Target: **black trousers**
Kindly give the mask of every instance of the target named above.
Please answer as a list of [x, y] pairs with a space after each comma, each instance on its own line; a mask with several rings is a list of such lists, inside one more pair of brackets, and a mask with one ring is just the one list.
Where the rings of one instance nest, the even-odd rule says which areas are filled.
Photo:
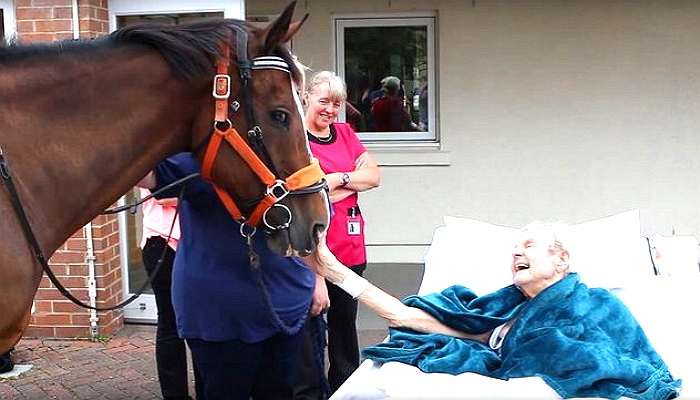
[[[175, 314], [172, 303], [171, 296], [172, 273], [175, 251], [167, 245], [166, 239], [156, 236], [148, 239], [142, 251], [142, 259], [149, 276], [153, 273], [165, 247], [165, 254], [163, 262], [153, 280], [151, 285], [153, 289], [158, 310], [155, 352], [157, 370], [159, 382], [164, 400], [185, 400], [190, 399], [188, 392], [187, 357], [186, 342], [178, 337]], [[195, 366], [194, 370], [196, 399], [204, 399], [201, 393], [199, 373]]]
[[[338, 389], [359, 365], [360, 361], [357, 322], [358, 302], [336, 285], [326, 281], [331, 305], [327, 313], [328, 339], [328, 356], [329, 366], [327, 378], [330, 386], [330, 395]], [[323, 385], [316, 361], [316, 350], [312, 338], [310, 318], [305, 326], [298, 368], [294, 400], [324, 400], [328, 397], [323, 396]], [[349, 268], [361, 277], [366, 267], [366, 263]]]
[[8, 351], [0, 356], [0, 373], [4, 373], [12, 371], [14, 368], [14, 364], [11, 355], [11, 351]]
[[294, 373], [298, 360], [301, 331], [293, 335], [277, 334], [256, 343], [246, 343], [240, 340], [210, 341], [189, 338], [187, 342], [191, 349], [194, 361], [201, 373], [204, 390], [203, 400], [291, 400], [293, 395]]

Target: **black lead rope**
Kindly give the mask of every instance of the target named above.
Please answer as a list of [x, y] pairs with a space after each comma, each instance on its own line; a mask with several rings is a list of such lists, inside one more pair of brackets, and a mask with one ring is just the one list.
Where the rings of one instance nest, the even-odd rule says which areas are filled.
[[247, 243], [249, 250], [250, 269], [255, 281], [259, 288], [264, 302], [270, 312], [269, 317], [272, 322], [286, 335], [294, 335], [301, 329], [306, 321], [308, 314], [308, 312], [301, 318], [292, 325], [286, 324], [279, 316], [275, 308], [268, 290], [263, 278], [261, 268], [259, 255], [255, 251], [253, 247], [252, 235], [246, 236]]
[[[0, 176], [2, 176], [2, 181], [11, 201], [13, 208], [19, 220], [22, 230], [34, 256], [40, 264], [44, 272], [60, 293], [70, 301], [79, 306], [88, 309], [99, 311], [109, 311], [122, 308], [132, 302], [141, 295], [152, 282], [159, 269], [163, 262], [167, 247], [165, 246], [161, 255], [153, 272], [135, 294], [129, 298], [115, 305], [107, 307], [96, 307], [85, 303], [73, 296], [58, 279], [53, 272], [48, 264], [47, 260], [42, 251], [23, 207], [12, 178], [9, 165], [5, 159], [1, 146], [0, 148]], [[168, 241], [171, 235], [177, 219], [177, 210], [171, 226]], [[179, 196], [180, 198], [184, 191], [184, 185]]]
[[309, 317], [309, 333], [314, 351], [314, 360], [318, 376], [320, 387], [319, 399], [326, 399], [331, 395], [330, 385], [325, 373], [325, 355], [323, 350], [327, 347], [327, 340], [326, 333], [328, 328], [323, 313], [322, 313], [314, 317]]

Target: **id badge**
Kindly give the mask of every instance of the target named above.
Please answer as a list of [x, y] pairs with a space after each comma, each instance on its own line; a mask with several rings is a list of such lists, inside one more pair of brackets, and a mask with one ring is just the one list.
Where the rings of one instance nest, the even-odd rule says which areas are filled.
[[348, 216], [347, 219], [347, 229], [348, 235], [352, 236], [357, 235], [361, 235], [361, 229], [360, 218], [357, 216]]

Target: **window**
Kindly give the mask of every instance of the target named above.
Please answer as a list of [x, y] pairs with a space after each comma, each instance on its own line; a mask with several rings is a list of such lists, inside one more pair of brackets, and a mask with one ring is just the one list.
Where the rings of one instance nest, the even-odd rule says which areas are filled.
[[364, 142], [436, 142], [438, 137], [436, 130], [435, 39], [435, 17], [425, 13], [399, 16], [360, 16], [336, 17], [334, 21], [336, 32], [336, 62], [338, 73], [345, 78], [348, 86], [348, 98], [344, 117], [345, 121], [352, 124]]
[[135, 15], [131, 15], [117, 16], [117, 28], [121, 28], [129, 25], [141, 23], [152, 23], [168, 25], [175, 25], [182, 24], [214, 18], [223, 18], [223, 12], [198, 12], [196, 13], [159, 14]]

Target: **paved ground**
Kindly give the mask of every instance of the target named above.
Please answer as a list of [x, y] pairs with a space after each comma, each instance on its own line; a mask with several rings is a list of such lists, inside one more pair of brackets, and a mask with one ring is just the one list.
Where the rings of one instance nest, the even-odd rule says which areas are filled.
[[[42, 339], [22, 338], [13, 353], [15, 364], [32, 364], [33, 368], [15, 378], [0, 379], [0, 400], [152, 400], [161, 399], [155, 368], [154, 353], [155, 325], [127, 325], [106, 341]], [[401, 297], [415, 292], [422, 272], [422, 266], [409, 267], [396, 264], [368, 269], [368, 278], [393, 294]], [[361, 306], [358, 319], [360, 342], [362, 347], [381, 341], [387, 334], [385, 323]]]
[[[15, 378], [0, 379], [0, 400], [38, 400], [49, 399], [72, 400], [149, 400], [162, 399], [157, 381], [154, 360], [154, 341], [155, 327], [151, 325], [127, 325], [114, 336], [104, 341], [40, 339], [22, 339], [13, 353], [13, 360], [18, 364], [32, 364], [33, 368]], [[360, 335], [363, 346], [380, 341], [386, 334], [386, 330], [363, 330]]]
[[112, 399], [116, 400], [133, 399], [148, 400], [161, 398], [155, 372], [153, 339], [155, 328], [149, 325], [128, 325], [115, 336], [103, 342], [81, 340], [22, 339], [13, 354], [13, 359], [16, 364], [32, 364], [33, 368], [17, 377], [0, 380], [0, 399], [24, 400], [55, 399]]

